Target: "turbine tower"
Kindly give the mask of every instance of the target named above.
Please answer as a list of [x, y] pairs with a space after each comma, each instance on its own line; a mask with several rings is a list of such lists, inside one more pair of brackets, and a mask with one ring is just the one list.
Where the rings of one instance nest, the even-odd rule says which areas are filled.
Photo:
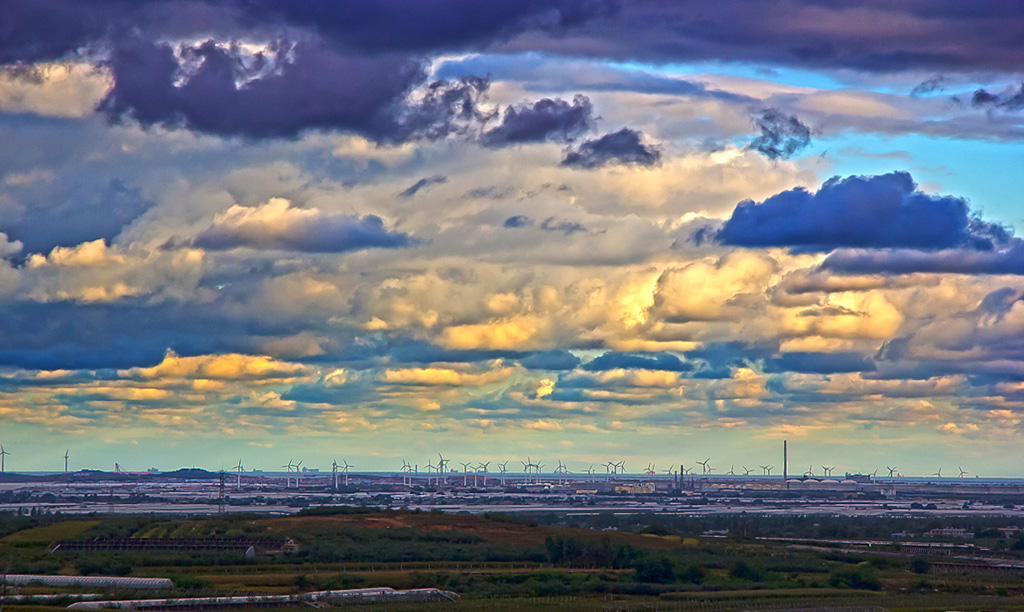
[[345, 486], [348, 487], [349, 485], [349, 468], [354, 467], [353, 465], [347, 463], [347, 459], [343, 459], [343, 463], [342, 467], [345, 479]]
[[293, 466], [291, 458], [288, 463], [288, 464], [280, 466], [286, 469], [286, 489], [290, 485], [291, 473]]
[[0, 444], [0, 473], [5, 473], [5, 459], [6, 455], [11, 454], [11, 453], [7, 451], [3, 448], [2, 444]]
[[443, 457], [439, 451], [439, 457], [438, 472], [440, 476], [438, 480], [438, 484], [447, 484], [447, 475], [446, 471], [447, 465], [450, 461], [443, 458]]
[[67, 449], [64, 456], [64, 472], [66, 473], [68, 472], [69, 450], [70, 449]]
[[236, 490], [240, 488], [240, 478], [241, 474], [244, 470], [243, 465], [242, 467], [241, 459], [239, 459], [237, 464], [234, 468], [236, 471]]

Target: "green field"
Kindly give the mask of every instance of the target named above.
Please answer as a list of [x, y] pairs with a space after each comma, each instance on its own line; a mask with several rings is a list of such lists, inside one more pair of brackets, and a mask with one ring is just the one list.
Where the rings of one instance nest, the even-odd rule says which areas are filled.
[[[632, 516], [612, 530], [569, 526], [564, 516], [534, 520], [435, 513], [343, 510], [333, 514], [322, 511], [276, 518], [242, 515], [189, 519], [143, 516], [123, 516], [71, 521], [52, 516], [0, 518], [0, 561], [5, 572], [117, 575], [172, 578], [175, 596], [300, 593], [313, 590], [389, 586], [397, 589], [434, 587], [460, 593], [460, 601], [435, 604], [388, 604], [388, 610], [756, 610], [817, 608], [913, 610], [1024, 609], [1024, 570], [1005, 566], [1024, 559], [1024, 541], [1006, 539], [986, 525], [979, 529], [978, 545], [1007, 563], [999, 564], [950, 557], [915, 557], [888, 543], [869, 550], [846, 551], [837, 540], [821, 540], [817, 545], [762, 539], [741, 533], [792, 532], [821, 537], [834, 529], [823, 519], [800, 520], [742, 517], [725, 537], [700, 537], [707, 524], [698, 520], [667, 524]], [[267, 552], [248, 559], [239, 551], [177, 550], [60, 550], [48, 552], [55, 540], [101, 541], [105, 538], [237, 538], [294, 539], [299, 549], [293, 553]], [[887, 532], [892, 524], [849, 521], [846, 528]], [[25, 594], [61, 591], [34, 585], [21, 590]], [[28, 610], [28, 606], [7, 606], [13, 610]]]

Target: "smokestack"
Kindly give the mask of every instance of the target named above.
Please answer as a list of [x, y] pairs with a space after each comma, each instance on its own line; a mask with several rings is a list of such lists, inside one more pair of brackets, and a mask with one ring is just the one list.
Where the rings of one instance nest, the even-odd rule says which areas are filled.
[[784, 483], [786, 483], [786, 487], [788, 490], [788, 442], [784, 439], [784, 456], [783, 467]]

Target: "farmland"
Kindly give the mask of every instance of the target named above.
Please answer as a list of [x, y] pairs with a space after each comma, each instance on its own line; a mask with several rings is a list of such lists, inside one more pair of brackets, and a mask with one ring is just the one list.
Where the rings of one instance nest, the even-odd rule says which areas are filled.
[[[789, 528], [817, 538], [816, 543], [745, 535], [735, 525], [723, 535], [702, 535], [708, 525], [694, 520], [668, 525], [639, 517], [603, 519], [617, 527], [568, 526], [566, 517], [511, 518], [503, 515], [479, 516], [422, 512], [337, 509], [311, 511], [283, 518], [241, 514], [190, 519], [144, 516], [100, 517], [90, 521], [66, 520], [56, 516], [6, 518], [3, 524], [0, 557], [7, 573], [106, 575], [172, 578], [175, 596], [290, 594], [310, 591], [385, 586], [401, 589], [436, 587], [460, 594], [459, 602], [416, 604], [416, 609], [733, 609], [876, 606], [892, 609], [985, 608], [1024, 608], [1024, 564], [1016, 568], [1024, 545], [990, 529], [979, 533], [978, 548], [1003, 559], [1002, 568], [980, 560], [926, 557], [907, 552], [896, 543], [860, 550], [818, 534], [834, 531], [826, 519], [789, 519]], [[270, 550], [247, 556], [240, 550], [200, 548], [199, 543], [240, 541], [290, 542], [289, 550]], [[754, 531], [787, 532], [768, 517], [736, 517]], [[98, 550], [53, 549], [58, 542], [89, 543]], [[103, 542], [138, 543], [138, 549], [102, 550]], [[81, 592], [81, 587], [63, 591], [28, 585], [21, 593]], [[870, 531], [873, 519], [863, 519], [850, 527]], [[166, 542], [185, 542], [178, 550], [161, 549]], [[886, 533], [892, 525], [875, 521], [874, 530]]]

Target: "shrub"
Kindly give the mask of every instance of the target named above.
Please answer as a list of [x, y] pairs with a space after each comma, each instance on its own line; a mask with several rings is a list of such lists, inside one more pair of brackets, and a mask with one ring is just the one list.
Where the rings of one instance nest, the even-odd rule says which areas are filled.
[[929, 572], [931, 567], [930, 562], [923, 558], [918, 557], [911, 560], [909, 567], [912, 572], [919, 574], [925, 574]]

